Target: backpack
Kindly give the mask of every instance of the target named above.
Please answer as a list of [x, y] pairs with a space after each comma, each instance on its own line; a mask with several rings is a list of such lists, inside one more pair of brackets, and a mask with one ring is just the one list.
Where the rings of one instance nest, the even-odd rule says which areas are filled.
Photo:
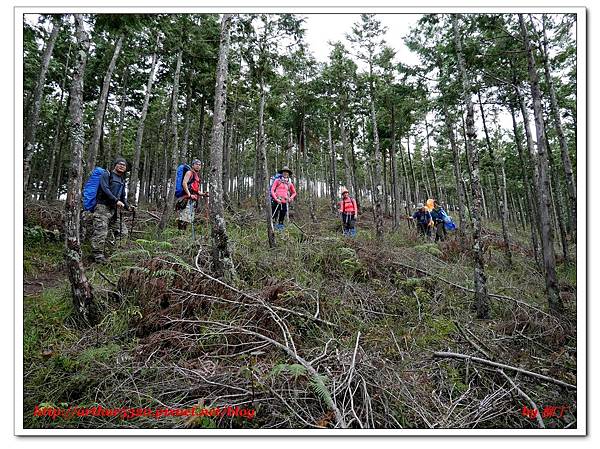
[[86, 182], [83, 189], [82, 194], [83, 207], [85, 211], [93, 212], [95, 210], [97, 202], [97, 195], [98, 189], [100, 185], [100, 181], [103, 174], [107, 171], [103, 168], [99, 167], [95, 167], [90, 176]]
[[186, 164], [180, 164], [177, 169], [176, 177], [175, 192], [175, 196], [178, 198], [185, 194], [183, 187], [183, 181], [185, 174], [192, 168]]
[[277, 173], [270, 178], [269, 190], [268, 191], [270, 195], [271, 189], [275, 181], [282, 178], [283, 176], [283, 174], [281, 173]]

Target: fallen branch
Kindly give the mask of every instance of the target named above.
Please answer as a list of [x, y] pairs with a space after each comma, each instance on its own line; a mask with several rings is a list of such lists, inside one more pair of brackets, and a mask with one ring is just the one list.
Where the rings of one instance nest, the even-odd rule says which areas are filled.
[[[505, 374], [503, 370], [499, 369], [497, 371], [506, 378], [516, 391], [521, 396], [530, 403], [534, 410], [539, 410], [535, 402], [523, 391], [518, 387], [510, 377]], [[540, 413], [537, 413], [536, 416], [537, 421], [540, 428], [545, 428], [542, 417], [541, 418]]]
[[517, 372], [519, 372], [528, 376], [538, 378], [561, 386], [566, 388], [577, 389], [575, 385], [570, 384], [544, 375], [529, 371], [517, 367], [495, 362], [477, 357], [457, 353], [447, 352], [433, 352], [434, 356], [442, 358], [455, 358], [472, 361], [498, 368], [511, 370]]
[[[440, 276], [419, 268], [397, 262], [394, 262], [395, 264], [407, 269], [410, 269], [428, 276], [432, 277], [459, 289], [472, 293], [475, 293], [475, 290], [465, 287], [450, 281]], [[555, 319], [557, 318], [532, 305], [520, 300], [506, 296], [492, 293], [488, 293], [489, 297], [511, 301], [523, 306], [530, 308], [546, 316]]]
[[464, 330], [457, 321], [454, 321], [454, 323], [457, 328], [463, 337], [478, 351], [488, 358], [491, 358], [489, 354], [482, 349], [475, 341], [468, 336]]

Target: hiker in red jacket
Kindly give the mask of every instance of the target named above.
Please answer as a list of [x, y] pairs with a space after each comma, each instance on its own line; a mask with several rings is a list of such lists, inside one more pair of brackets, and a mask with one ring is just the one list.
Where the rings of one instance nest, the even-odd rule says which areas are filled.
[[195, 211], [199, 197], [204, 196], [208, 196], [208, 193], [200, 192], [200, 179], [199, 174], [201, 167], [201, 161], [197, 159], [193, 159], [191, 166], [191, 169], [186, 172], [182, 182], [183, 191], [181, 196], [177, 198], [175, 208], [178, 212], [178, 217], [177, 224], [179, 230], [186, 230], [188, 223], [193, 223], [195, 216]]
[[344, 186], [341, 191], [342, 195], [342, 200], [338, 204], [339, 211], [342, 215], [343, 229], [343, 234], [350, 236], [355, 236], [356, 234], [355, 224], [358, 212], [358, 209], [356, 201], [354, 198], [350, 197], [349, 192]]
[[297, 194], [294, 184], [291, 182], [290, 177], [292, 175], [292, 171], [285, 165], [279, 172], [283, 176], [280, 178], [275, 180], [271, 188], [272, 208], [273, 220], [277, 220], [276, 229], [283, 230], [284, 226], [284, 220], [288, 211], [288, 206], [295, 198]]

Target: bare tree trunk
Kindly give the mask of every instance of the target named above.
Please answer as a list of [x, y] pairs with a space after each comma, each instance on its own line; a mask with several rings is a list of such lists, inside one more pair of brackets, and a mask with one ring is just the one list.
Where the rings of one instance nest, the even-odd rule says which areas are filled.
[[191, 109], [192, 99], [192, 90], [191, 86], [194, 75], [190, 70], [187, 81], [186, 96], [186, 103], [185, 116], [184, 127], [183, 132], [182, 143], [180, 150], [180, 160], [183, 161], [188, 159], [189, 147], [189, 140], [190, 126], [192, 113]]
[[[151, 69], [148, 80], [143, 104], [137, 131], [136, 135], [134, 159], [132, 166], [128, 192], [128, 202], [133, 203], [136, 193], [139, 176], [139, 165], [145, 125], [153, 83], [157, 60], [157, 48], [152, 57], [152, 62]], [[158, 49], [159, 39], [157, 36], [156, 46]], [[143, 169], [147, 169], [145, 165]]]
[[61, 26], [60, 18], [53, 18], [53, 26], [42, 54], [40, 71], [32, 99], [32, 108], [28, 116], [27, 124], [25, 128], [24, 143], [23, 189], [25, 194], [27, 191], [31, 169], [31, 163], [36, 143], [36, 136], [37, 130], [43, 98], [43, 93], [47, 73], [54, 46]]
[[[175, 196], [177, 167], [179, 162], [178, 139], [178, 109], [179, 87], [179, 81], [182, 62], [182, 50], [180, 49], [177, 55], [176, 69], [174, 75], [172, 98], [171, 113], [171, 142], [173, 147], [172, 151], [171, 174], [170, 184], [169, 184], [160, 222], [158, 228], [159, 233], [165, 229], [171, 215], [173, 208], [174, 200]], [[165, 183], [167, 173], [165, 173]]]
[[539, 177], [539, 201], [542, 248], [549, 308], [552, 313], [558, 315], [563, 311], [562, 300], [559, 295], [553, 240], [553, 234], [550, 219], [550, 193], [547, 151], [546, 147], [541, 94], [537, 72], [528, 34], [522, 14], [518, 14], [522, 38], [524, 42], [524, 48], [527, 55], [529, 79], [533, 103], [537, 142], [537, 161]]
[[200, 114], [198, 128], [198, 154], [203, 154], [204, 140], [204, 132], [205, 110], [205, 104], [206, 100], [204, 95], [201, 95], [200, 102]]
[[433, 158], [431, 153], [430, 144], [430, 139], [429, 141], [430, 136], [428, 124], [427, 120], [425, 119], [426, 138], [427, 148], [428, 157], [430, 166], [432, 173], [435, 192], [436, 192], [437, 200], [441, 203], [443, 202], [442, 193], [439, 187], [436, 172]]
[[564, 263], [569, 263], [568, 246], [567, 237], [562, 215], [562, 211], [563, 207], [560, 198], [561, 199], [558, 175], [554, 162], [551, 145], [550, 145], [547, 134], [545, 134], [548, 157], [551, 193], [552, 201], [554, 208], [556, 223], [555, 229], [558, 229], [561, 241], [561, 246], [563, 254]]
[[410, 152], [410, 137], [407, 133], [407, 148], [408, 166], [412, 179], [413, 202], [415, 204], [420, 201], [420, 194], [419, 187], [417, 183], [411, 155]]
[[392, 181], [393, 195], [394, 201], [393, 206], [393, 216], [394, 228], [397, 229], [400, 225], [401, 218], [400, 207], [400, 200], [399, 183], [397, 171], [396, 151], [395, 146], [396, 146], [395, 111], [393, 104], [391, 107], [391, 131], [390, 154], [391, 163]]
[[305, 118], [303, 118], [302, 123], [302, 146], [303, 164], [305, 173], [306, 185], [306, 196], [308, 197], [309, 205], [309, 211], [310, 217], [313, 223], [316, 223], [317, 219], [316, 218], [314, 200], [313, 196], [313, 192], [311, 188], [311, 178], [307, 155], [308, 151], [307, 145], [306, 124]]
[[453, 167], [456, 186], [459, 217], [459, 234], [461, 238], [465, 236], [467, 223], [465, 208], [465, 197], [466, 193], [463, 184], [459, 150], [446, 104], [442, 102], [443, 113], [447, 133], [453, 154]]
[[212, 264], [216, 277], [230, 279], [236, 274], [232, 259], [231, 250], [226, 230], [226, 224], [224, 216], [223, 191], [223, 156], [224, 130], [226, 119], [227, 85], [226, 87], [228, 68], [229, 32], [232, 16], [231, 14], [224, 14], [222, 20], [218, 62], [216, 75], [215, 98], [211, 144], [211, 165], [209, 178], [211, 198], [210, 218], [211, 224], [212, 248]]
[[568, 208], [569, 212], [570, 229], [572, 233], [573, 241], [576, 241], [577, 217], [576, 183], [567, 143], [564, 133], [554, 86], [550, 71], [548, 57], [548, 43], [545, 24], [547, 15], [543, 14], [543, 49], [542, 53], [544, 62], [545, 76], [547, 87], [550, 94], [550, 104], [556, 132], [560, 145], [561, 151], [561, 155], [566, 177], [570, 207]]
[[399, 152], [400, 156], [401, 168], [403, 172], [404, 177], [405, 189], [405, 202], [406, 200], [405, 208], [406, 215], [410, 215], [410, 204], [412, 201], [412, 194], [409, 177], [407, 171], [406, 165], [404, 161], [403, 148], [401, 142], [401, 138], [400, 141]]
[[518, 152], [520, 162], [522, 183], [523, 183], [525, 196], [525, 201], [527, 205], [529, 218], [529, 222], [531, 234], [532, 247], [537, 265], [541, 266], [539, 258], [539, 251], [536, 226], [537, 218], [535, 203], [533, 199], [534, 193], [530, 191], [536, 188], [532, 188], [531, 183], [527, 176], [527, 169], [528, 165], [524, 156], [523, 151], [520, 134], [519, 134], [513, 105], [510, 103], [510, 109], [513, 126], [513, 132]]
[[506, 260], [509, 267], [512, 267], [512, 254], [510, 248], [510, 243], [507, 220], [507, 213], [508, 211], [505, 198], [502, 191], [499, 178], [496, 158], [490, 139], [485, 117], [485, 113], [482, 102], [480, 92], [477, 92], [485, 137], [489, 155], [492, 163], [493, 175], [495, 186], [495, 190], [496, 208], [501, 219], [502, 231], [504, 243]]
[[96, 320], [92, 289], [84, 271], [80, 243], [80, 212], [81, 188], [83, 176], [82, 164], [84, 143], [83, 116], [83, 82], [89, 44], [89, 39], [84, 27], [83, 17], [79, 14], [75, 14], [77, 45], [76, 58], [70, 94], [70, 130], [72, 157], [69, 172], [67, 194], [65, 209], [65, 260], [72, 291], [74, 308], [78, 316], [84, 323], [93, 324]]
[[344, 162], [345, 176], [346, 187], [349, 191], [351, 195], [356, 196], [355, 187], [353, 183], [352, 174], [351, 164], [349, 154], [349, 150], [348, 146], [346, 129], [345, 116], [344, 112], [340, 112], [339, 118], [340, 122], [340, 135], [341, 139], [344, 158]]
[[330, 193], [331, 207], [334, 214], [337, 210], [336, 206], [337, 202], [337, 171], [336, 167], [337, 163], [337, 156], [334, 144], [333, 143], [331, 131], [331, 121], [332, 120], [328, 119], [328, 143], [330, 155], [331, 175]]
[[369, 61], [370, 93], [370, 98], [371, 120], [373, 128], [373, 139], [375, 163], [374, 178], [375, 189], [374, 194], [374, 206], [376, 230], [376, 236], [378, 240], [383, 240], [383, 221], [382, 198], [383, 193], [382, 182], [382, 157], [377, 124], [375, 102], [375, 93], [372, 79], [373, 79], [372, 61]]
[[96, 163], [96, 159], [102, 133], [102, 126], [107, 103], [110, 83], [118, 57], [121, 51], [123, 40], [123, 35], [120, 35], [115, 46], [112, 58], [104, 78], [101, 93], [98, 102], [95, 114], [93, 128], [93, 135], [88, 154], [87, 165], [87, 171], [88, 173], [92, 171]]
[[123, 133], [125, 117], [125, 113], [127, 94], [127, 84], [129, 72], [129, 68], [127, 66], [124, 71], [122, 88], [121, 97], [119, 116], [119, 124], [117, 138], [117, 148], [116, 152], [118, 155], [122, 155], [123, 145]]
[[[264, 125], [264, 109], [266, 98], [266, 93], [264, 87], [264, 82], [261, 75], [260, 82], [259, 125], [258, 132], [258, 146], [259, 150], [257, 153], [259, 157], [258, 161], [259, 165], [257, 168], [257, 192], [263, 192], [267, 229], [269, 248], [275, 248], [275, 238], [273, 226], [273, 219], [271, 209], [271, 194], [268, 187], [268, 182], [269, 178], [267, 170], [267, 164], [266, 143]], [[256, 194], [260, 197], [260, 194]]]
[[452, 14], [454, 37], [460, 75], [462, 80], [463, 98], [467, 110], [466, 123], [466, 143], [471, 163], [473, 206], [471, 212], [473, 235], [473, 253], [475, 261], [474, 277], [475, 293], [475, 306], [478, 318], [483, 319], [489, 318], [489, 299], [487, 291], [486, 278], [484, 269], [483, 252], [481, 238], [481, 222], [480, 218], [481, 198], [481, 192], [479, 178], [479, 151], [476, 145], [476, 133], [474, 123], [474, 110], [471, 95], [471, 89], [468, 81], [462, 49], [462, 43], [458, 26], [458, 18], [456, 14]]
[[59, 111], [55, 123], [55, 131], [47, 180], [43, 197], [45, 199], [49, 198], [54, 199], [52, 195], [55, 187], [59, 182], [59, 180], [54, 181], [54, 174], [56, 170], [57, 160], [59, 165], [62, 161], [61, 156], [61, 147], [62, 131], [68, 111], [68, 106], [70, 102], [70, 96], [67, 100], [65, 107], [63, 107], [63, 100], [66, 87], [66, 82], [69, 69], [69, 64], [71, 52], [71, 45], [70, 43], [63, 75], [60, 87]]

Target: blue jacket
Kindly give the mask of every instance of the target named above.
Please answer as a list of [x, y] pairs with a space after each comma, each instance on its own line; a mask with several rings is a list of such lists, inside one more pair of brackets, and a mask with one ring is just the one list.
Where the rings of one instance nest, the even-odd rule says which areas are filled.
[[444, 216], [447, 215], [443, 208], [440, 207], [436, 209], [434, 208], [431, 212], [431, 216], [434, 221], [444, 221]]
[[420, 224], [428, 224], [431, 220], [431, 214], [427, 211], [418, 210], [413, 214], [413, 218], [417, 220]]
[[117, 201], [121, 201], [125, 205], [125, 209], [130, 209], [126, 199], [125, 182], [124, 178], [113, 172], [105, 171], [100, 180], [100, 185], [97, 194], [97, 203], [103, 204], [112, 208], [116, 206]]

